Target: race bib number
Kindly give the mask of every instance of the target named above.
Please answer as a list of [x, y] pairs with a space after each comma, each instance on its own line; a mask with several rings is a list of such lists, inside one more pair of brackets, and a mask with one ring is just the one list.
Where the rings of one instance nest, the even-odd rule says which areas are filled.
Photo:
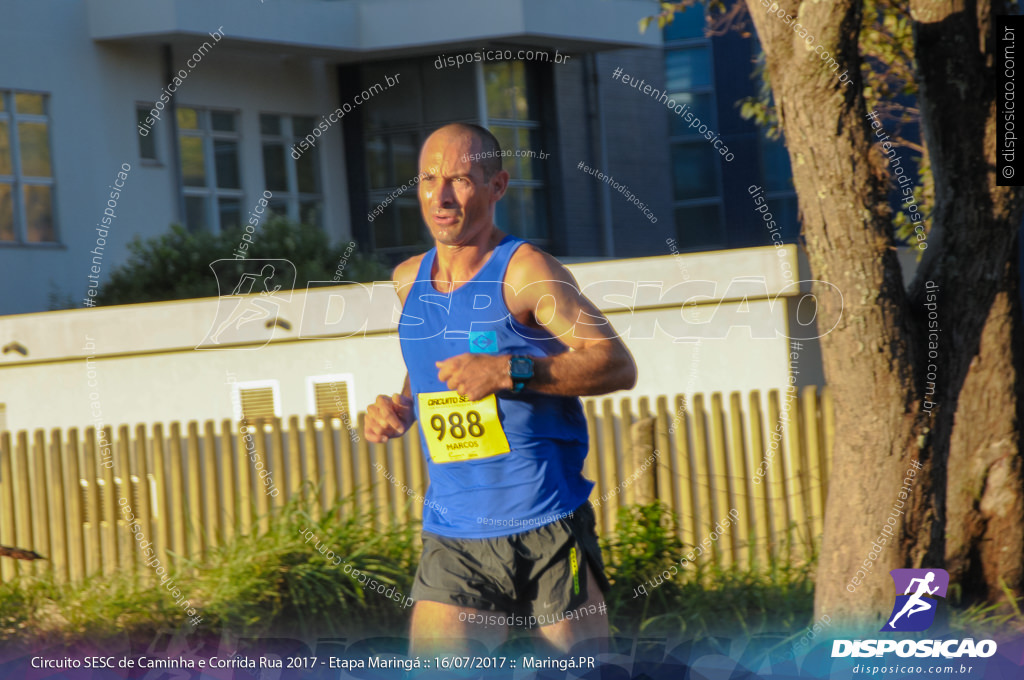
[[470, 401], [452, 391], [418, 394], [419, 415], [431, 458], [435, 463], [447, 463], [485, 458], [509, 453], [510, 448], [498, 415], [496, 397], [492, 395], [477, 401]]

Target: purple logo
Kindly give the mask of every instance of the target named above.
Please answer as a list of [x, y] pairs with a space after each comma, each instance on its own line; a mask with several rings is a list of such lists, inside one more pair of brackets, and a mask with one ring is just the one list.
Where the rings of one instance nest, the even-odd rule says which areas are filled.
[[895, 569], [890, 572], [896, 591], [894, 607], [888, 621], [881, 631], [919, 632], [927, 629], [933, 623], [938, 602], [937, 598], [945, 598], [949, 581], [949, 573], [942, 569]]

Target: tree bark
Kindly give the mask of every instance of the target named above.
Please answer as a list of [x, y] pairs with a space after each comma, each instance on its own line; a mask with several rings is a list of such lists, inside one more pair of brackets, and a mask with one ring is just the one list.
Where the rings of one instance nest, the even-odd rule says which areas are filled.
[[824, 328], [842, 313], [836, 329], [821, 338], [825, 376], [834, 394], [836, 424], [832, 475], [816, 589], [816, 615], [824, 612], [849, 626], [865, 618], [879, 620], [892, 591], [885, 572], [900, 565], [897, 550], [882, 550], [876, 556], [872, 573], [854, 586], [855, 595], [846, 591], [857, 565], [866, 560], [902, 485], [903, 474], [916, 456], [916, 425], [920, 419], [913, 378], [913, 349], [907, 341], [906, 298], [892, 241], [890, 215], [887, 203], [888, 174], [876, 149], [862, 93], [857, 42], [860, 23], [860, 2], [839, 0], [829, 3], [784, 3], [784, 7], [852, 77], [851, 85], [843, 86], [798, 33], [778, 16], [754, 9], [752, 16], [764, 49], [780, 122], [786, 136], [802, 220], [803, 234], [813, 277], [836, 285], [843, 292], [843, 309], [826, 308], [833, 298], [822, 296]]
[[[814, 278], [834, 284], [844, 293], [844, 309], [836, 309], [830, 296], [819, 297], [825, 328], [842, 312], [836, 329], [821, 339], [825, 376], [835, 394], [836, 420], [833, 466], [816, 587], [816, 617], [826, 613], [849, 628], [878, 627], [892, 605], [891, 568], [944, 565], [949, 445], [961, 390], [988, 318], [1000, 318], [1002, 308], [993, 305], [1001, 288], [1001, 272], [1012, 250], [1012, 239], [1021, 218], [1021, 191], [995, 187], [995, 106], [989, 45], [980, 45], [978, 16], [989, 17], [989, 10], [958, 10], [954, 1], [915, 0], [916, 40], [923, 130], [935, 178], [935, 211], [924, 260], [908, 295], [895, 254], [888, 200], [889, 169], [867, 117], [858, 47], [861, 0], [815, 3], [790, 0], [779, 3], [853, 79], [845, 87], [791, 25], [755, 2], [748, 5], [765, 53], [774, 96], [790, 156], [808, 256]], [[943, 330], [936, 360], [929, 359], [925, 282], [942, 291]], [[1012, 485], [1019, 463], [988, 469], [994, 499], [997, 489], [1020, 498], [1021, 489]], [[993, 322], [984, 357], [1007, 352], [1008, 333]], [[921, 408], [929, 362], [936, 363], [935, 407], [930, 413]], [[1003, 411], [995, 411], [1002, 432], [1016, 427]], [[883, 529], [889, 516], [897, 520], [894, 539], [886, 539]], [[994, 370], [995, 360], [987, 360], [977, 380]], [[1021, 551], [1003, 562], [1021, 564]], [[962, 480], [948, 474], [954, 489]], [[963, 502], [956, 501], [956, 512], [963, 514]], [[962, 454], [953, 456], [959, 472]]]
[[[1024, 548], [1024, 523], [1019, 442], [1019, 417], [1020, 305], [1015, 241], [1024, 208], [1021, 188], [997, 186], [995, 61], [996, 45], [991, 42], [993, 2], [911, 0], [923, 135], [931, 156], [935, 191], [935, 209], [927, 254], [912, 288], [914, 300], [920, 304], [925, 280], [940, 284], [941, 320], [936, 388], [941, 401], [931, 430], [935, 524], [908, 522], [908, 555], [924, 554], [931, 566], [945, 565], [969, 601], [1003, 599], [1002, 582], [1020, 594]], [[1007, 13], [1008, 8], [997, 2], [996, 12]]]
[[22, 549], [16, 547], [0, 546], [0, 557], [9, 557], [15, 559], [31, 561], [45, 559], [45, 558], [32, 550]]
[[989, 312], [977, 356], [972, 361], [960, 395], [951, 439], [948, 472], [945, 561], [952, 581], [961, 584], [965, 600], [995, 603], [1006, 599], [999, 580], [1018, 595], [1024, 587], [1024, 570], [1020, 561], [1024, 550], [1024, 507], [1020, 449], [1021, 312], [1018, 269], [1015, 265], [1016, 253], [1012, 252], [1001, 279], [1001, 290]]

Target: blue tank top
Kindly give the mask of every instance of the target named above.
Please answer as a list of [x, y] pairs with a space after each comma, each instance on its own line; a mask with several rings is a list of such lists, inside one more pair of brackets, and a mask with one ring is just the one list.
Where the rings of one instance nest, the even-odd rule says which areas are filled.
[[551, 356], [567, 351], [567, 347], [544, 330], [518, 324], [507, 308], [503, 294], [505, 274], [512, 255], [525, 241], [507, 234], [475, 277], [448, 294], [437, 291], [431, 283], [436, 247], [426, 253], [403, 306], [398, 332], [409, 379], [430, 480], [423, 513], [423, 529], [439, 535], [458, 538], [485, 538], [520, 533], [551, 522], [579, 507], [589, 496], [594, 484], [583, 477], [582, 470], [588, 447], [587, 427], [580, 399], [525, 391], [521, 395], [506, 391], [497, 394], [497, 412], [511, 452], [473, 460], [436, 463], [427, 452], [427, 441], [417, 396], [421, 393], [449, 391], [447, 385], [439, 380], [435, 362], [466, 353], [539, 356]]

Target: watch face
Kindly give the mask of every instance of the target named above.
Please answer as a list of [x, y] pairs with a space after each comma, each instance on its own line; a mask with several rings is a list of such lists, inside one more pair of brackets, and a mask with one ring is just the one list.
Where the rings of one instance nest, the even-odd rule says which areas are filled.
[[510, 375], [515, 378], [529, 378], [533, 376], [533, 363], [531, 359], [520, 357], [515, 357], [510, 360]]

